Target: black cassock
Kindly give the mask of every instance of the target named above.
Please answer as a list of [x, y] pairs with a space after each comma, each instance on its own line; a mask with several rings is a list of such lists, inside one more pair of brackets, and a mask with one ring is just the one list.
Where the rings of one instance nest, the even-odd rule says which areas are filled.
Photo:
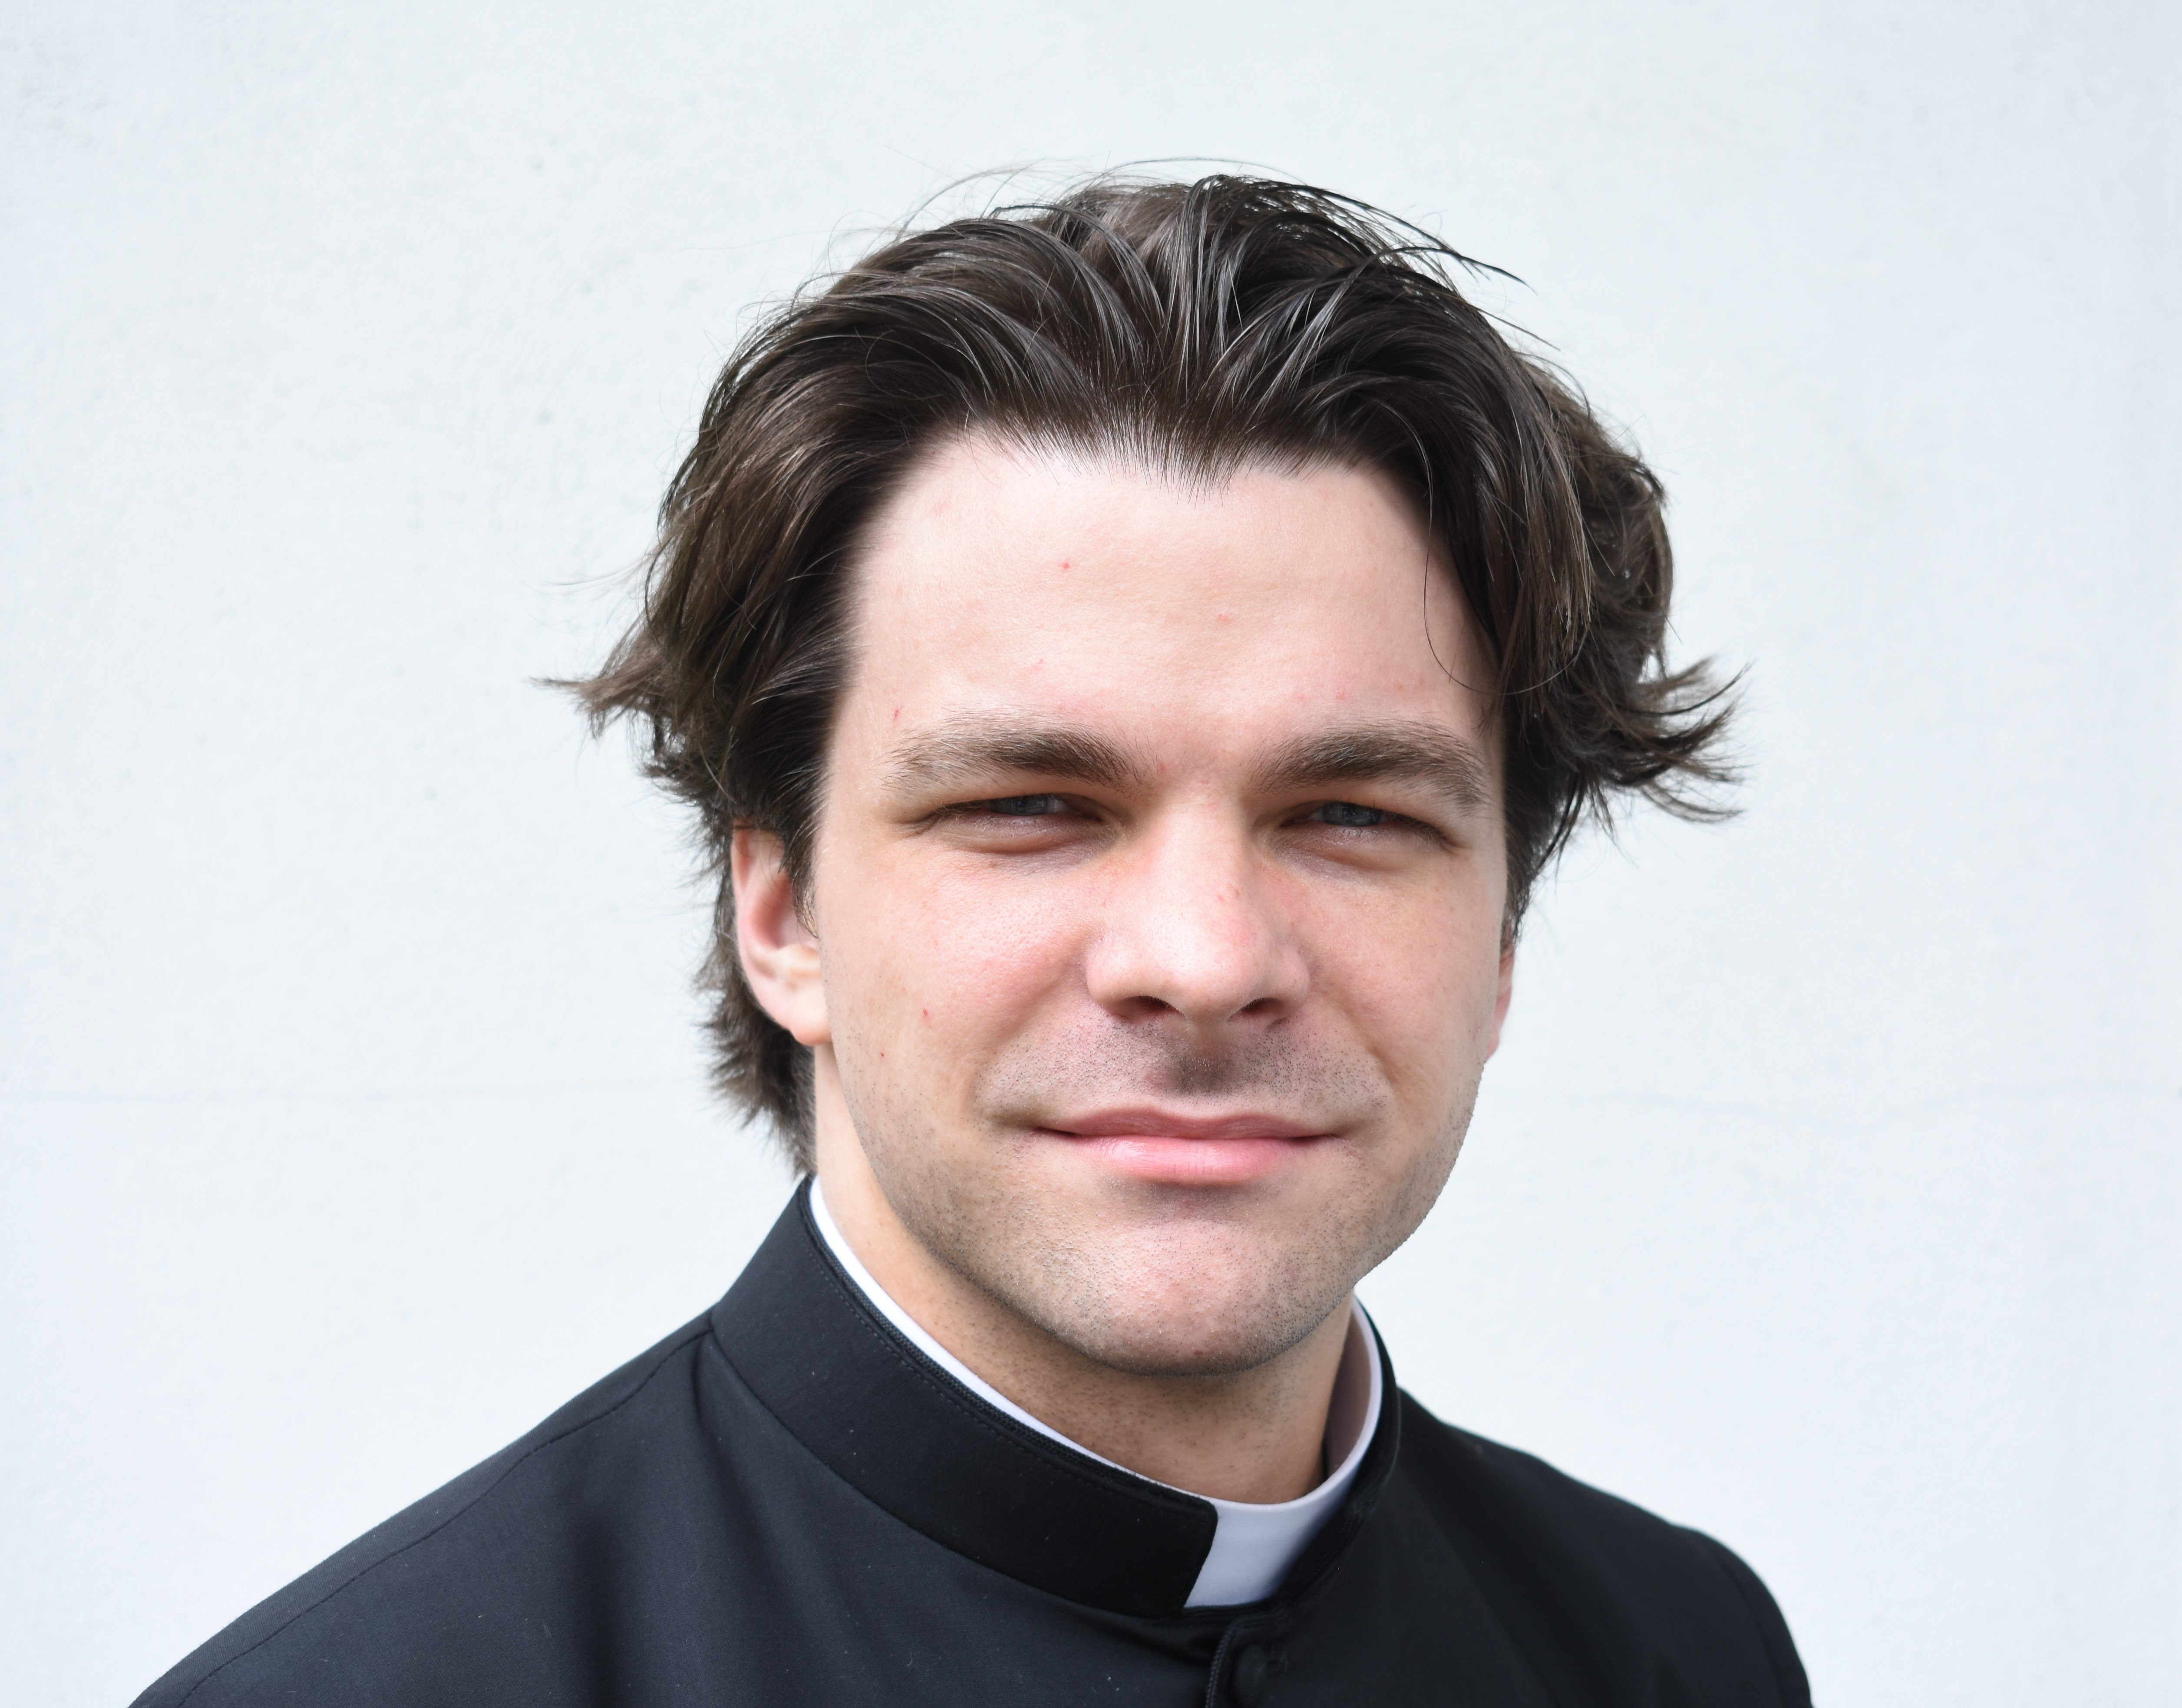
[[1536, 1459], [1445, 1426], [1393, 1387], [1351, 1493], [1269, 1600], [1238, 1608], [1184, 1608], [1216, 1527], [1208, 1503], [1108, 1468], [1008, 1418], [930, 1362], [877, 1313], [823, 1246], [802, 1190], [721, 1303], [490, 1459], [358, 1540], [235, 1622], [149, 1689], [138, 1708], [307, 1703], [314, 1708], [689, 1707], [759, 1704], [1281, 1705], [1459, 1704], [1486, 1708], [1747, 1708], [1810, 1700], [1785, 1622], [1755, 1574], [1722, 1545], [1568, 1479]]

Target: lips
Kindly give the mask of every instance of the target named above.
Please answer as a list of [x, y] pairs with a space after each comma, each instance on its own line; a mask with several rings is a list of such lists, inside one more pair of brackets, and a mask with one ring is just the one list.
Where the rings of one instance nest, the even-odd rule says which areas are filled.
[[1261, 1180], [1290, 1164], [1329, 1135], [1321, 1130], [1268, 1115], [1244, 1114], [1214, 1119], [1184, 1117], [1153, 1109], [1100, 1111], [1044, 1129], [1088, 1160], [1149, 1183], [1202, 1186], [1235, 1186]]

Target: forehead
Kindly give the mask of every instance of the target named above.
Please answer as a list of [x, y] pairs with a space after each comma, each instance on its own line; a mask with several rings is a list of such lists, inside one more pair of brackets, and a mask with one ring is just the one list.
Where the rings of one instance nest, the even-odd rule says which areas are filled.
[[915, 468], [867, 528], [854, 573], [852, 662], [839, 732], [844, 749], [897, 738], [920, 724], [961, 714], [1033, 715], [1102, 728], [1183, 766], [1321, 732], [1327, 721], [1398, 717], [1438, 721], [1475, 738], [1490, 722], [1485, 661], [1465, 611], [1410, 501], [1380, 472], [1325, 465], [1293, 470], [1246, 465], [1216, 483], [1191, 483], [1128, 461], [1078, 456], [966, 439], [944, 445]]

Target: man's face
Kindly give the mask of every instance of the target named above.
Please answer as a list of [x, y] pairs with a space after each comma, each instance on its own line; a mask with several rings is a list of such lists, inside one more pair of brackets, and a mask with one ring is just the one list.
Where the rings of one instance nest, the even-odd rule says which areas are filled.
[[983, 1292], [1099, 1364], [1152, 1374], [1253, 1368], [1308, 1335], [1422, 1219], [1452, 1168], [1509, 995], [1503, 826], [1487, 661], [1411, 506], [1386, 478], [1351, 469], [1242, 470], [1217, 487], [1192, 489], [1130, 464], [1024, 453], [971, 439], [928, 457], [875, 521], [856, 567], [850, 670], [833, 735], [805, 909], [820, 973], [795, 1030], [817, 1045], [821, 1154], [854, 1143], [908, 1234]]

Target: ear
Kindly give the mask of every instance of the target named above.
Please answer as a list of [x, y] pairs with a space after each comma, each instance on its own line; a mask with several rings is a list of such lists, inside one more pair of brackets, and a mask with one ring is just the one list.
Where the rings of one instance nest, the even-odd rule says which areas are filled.
[[1515, 942], [1512, 931], [1504, 935], [1498, 972], [1496, 998], [1486, 1055], [1488, 1059], [1498, 1049], [1504, 1021], [1511, 1002], [1515, 959]]
[[737, 952], [742, 970], [761, 1008], [801, 1045], [811, 1046], [830, 1042], [819, 944], [800, 915], [778, 835], [750, 827], [737, 827], [730, 847], [730, 876], [734, 896]]

